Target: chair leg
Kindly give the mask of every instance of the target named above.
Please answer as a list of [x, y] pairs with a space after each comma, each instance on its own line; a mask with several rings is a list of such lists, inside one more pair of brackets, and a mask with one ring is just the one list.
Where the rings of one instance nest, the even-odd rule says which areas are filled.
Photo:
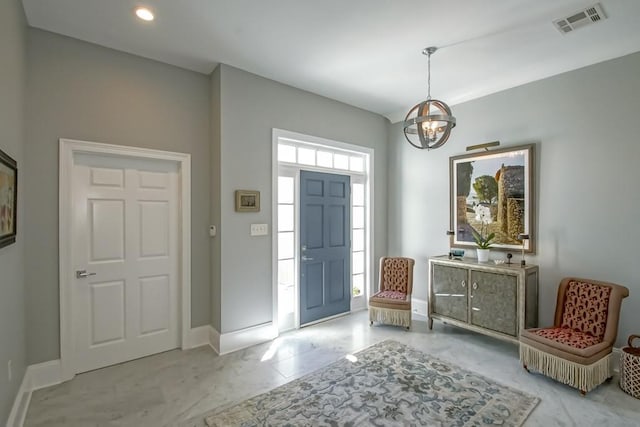
[[373, 321], [370, 321], [370, 326], [374, 325], [373, 324]]
[[531, 373], [530, 372], [527, 365], [523, 363], [523, 368], [526, 372], [527, 370], [527, 373]]
[[586, 391], [582, 390], [580, 390], [580, 393], [582, 397], [585, 397], [586, 395]]

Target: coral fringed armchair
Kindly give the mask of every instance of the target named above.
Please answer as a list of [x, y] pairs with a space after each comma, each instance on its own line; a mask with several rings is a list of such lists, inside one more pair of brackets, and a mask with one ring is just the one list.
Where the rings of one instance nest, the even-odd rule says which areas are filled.
[[579, 278], [564, 278], [558, 288], [554, 325], [548, 328], [527, 329], [522, 332], [520, 338], [520, 359], [525, 369], [538, 371], [556, 380], [578, 389], [583, 395], [613, 376], [611, 364], [612, 349], [617, 337], [618, 322], [622, 299], [629, 295], [628, 288], [611, 283]]
[[369, 314], [370, 324], [372, 325], [374, 321], [382, 323], [406, 327], [408, 330], [411, 326], [411, 297], [413, 281], [413, 270], [415, 262], [413, 259], [402, 257], [383, 257], [380, 259], [379, 282], [379, 291], [370, 297], [369, 302]]

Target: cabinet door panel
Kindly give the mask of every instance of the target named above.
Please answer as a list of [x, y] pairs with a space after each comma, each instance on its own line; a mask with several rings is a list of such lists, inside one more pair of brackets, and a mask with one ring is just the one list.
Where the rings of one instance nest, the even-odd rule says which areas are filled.
[[468, 269], [453, 267], [433, 264], [432, 289], [432, 312], [445, 316], [462, 321], [468, 322], [468, 304], [467, 300], [468, 278]]
[[470, 299], [471, 307], [471, 324], [517, 337], [518, 324], [517, 313], [517, 277], [512, 275], [491, 273], [471, 270], [471, 279]]

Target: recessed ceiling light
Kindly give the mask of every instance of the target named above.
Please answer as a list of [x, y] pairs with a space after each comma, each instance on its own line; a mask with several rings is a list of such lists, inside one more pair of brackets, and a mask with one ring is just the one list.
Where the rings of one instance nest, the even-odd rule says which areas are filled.
[[154, 19], [154, 14], [148, 8], [144, 7], [138, 7], [135, 9], [135, 13], [137, 17], [145, 21], [153, 21]]

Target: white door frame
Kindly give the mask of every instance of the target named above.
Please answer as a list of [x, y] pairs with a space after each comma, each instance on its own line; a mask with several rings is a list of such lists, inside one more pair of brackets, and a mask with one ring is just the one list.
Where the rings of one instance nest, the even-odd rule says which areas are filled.
[[59, 276], [60, 308], [60, 353], [62, 382], [71, 379], [75, 375], [74, 350], [75, 339], [72, 327], [73, 311], [71, 286], [75, 283], [73, 274], [72, 255], [73, 251], [71, 234], [72, 230], [72, 173], [75, 153], [83, 153], [172, 161], [179, 165], [180, 215], [178, 246], [179, 244], [180, 288], [179, 293], [181, 301], [179, 308], [181, 324], [179, 328], [181, 336], [181, 349], [189, 348], [188, 342], [191, 325], [191, 168], [191, 154], [171, 152], [133, 147], [65, 139], [59, 139]]

